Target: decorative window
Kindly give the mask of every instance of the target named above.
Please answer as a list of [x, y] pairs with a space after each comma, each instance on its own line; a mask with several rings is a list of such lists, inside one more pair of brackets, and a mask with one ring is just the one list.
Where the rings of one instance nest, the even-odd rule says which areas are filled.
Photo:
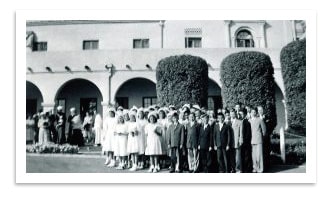
[[33, 45], [33, 51], [47, 51], [47, 42], [34, 42]]
[[94, 50], [98, 49], [99, 45], [99, 41], [97, 40], [84, 40], [83, 43], [83, 50]]
[[152, 105], [155, 105], [157, 102], [157, 97], [143, 97], [143, 106], [144, 108], [148, 107]]
[[253, 37], [250, 31], [246, 30], [242, 30], [240, 31], [239, 31], [236, 37], [236, 47], [254, 47], [254, 42]]
[[149, 48], [149, 39], [133, 39], [133, 48]]
[[202, 29], [200, 28], [187, 28], [184, 30], [185, 34], [186, 35], [202, 35]]
[[185, 40], [185, 48], [201, 48], [202, 46], [202, 38], [200, 37], [186, 37]]

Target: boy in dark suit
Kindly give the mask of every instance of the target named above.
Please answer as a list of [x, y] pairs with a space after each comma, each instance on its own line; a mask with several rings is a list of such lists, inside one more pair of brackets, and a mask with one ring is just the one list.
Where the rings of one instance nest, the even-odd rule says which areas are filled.
[[200, 164], [199, 164], [202, 171], [207, 173], [208, 172], [208, 168], [209, 152], [210, 151], [212, 150], [211, 144], [212, 130], [210, 125], [209, 124], [209, 118], [207, 114], [203, 114], [202, 117], [202, 124], [200, 128], [198, 143], [199, 157]]
[[180, 157], [182, 152], [181, 152], [183, 147], [184, 141], [185, 130], [183, 125], [179, 123], [178, 118], [178, 116], [177, 112], [174, 112], [172, 116], [172, 123], [168, 128], [169, 137], [168, 138], [168, 147], [171, 151], [171, 166], [170, 173], [176, 172], [180, 172]]
[[199, 134], [200, 130], [200, 125], [196, 122], [195, 118], [195, 114], [193, 112], [189, 114], [189, 121], [186, 126], [186, 146], [188, 154], [188, 160], [189, 172], [194, 172], [197, 170], [198, 166], [198, 150], [197, 152]]
[[213, 142], [214, 148], [217, 152], [217, 156], [218, 166], [219, 172], [229, 172], [228, 165], [229, 167], [227, 156], [227, 151], [228, 151], [230, 147], [231, 137], [231, 129], [230, 125], [224, 122], [224, 116], [222, 113], [218, 113], [217, 117], [218, 121], [215, 126], [214, 128], [213, 137]]

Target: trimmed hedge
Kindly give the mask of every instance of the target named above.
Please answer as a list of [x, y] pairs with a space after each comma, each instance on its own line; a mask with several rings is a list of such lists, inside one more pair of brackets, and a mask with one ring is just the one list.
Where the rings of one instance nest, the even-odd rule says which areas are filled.
[[206, 61], [200, 57], [188, 55], [179, 55], [177, 56], [173, 56], [167, 57], [159, 61], [156, 73], [157, 83], [156, 87], [158, 100], [159, 105], [163, 106], [174, 105], [177, 107], [180, 107], [187, 103], [192, 104], [197, 104], [201, 106], [207, 106], [208, 88], [208, 66]]
[[283, 76], [286, 95], [287, 115], [287, 120], [290, 128], [292, 128], [296, 133], [305, 134], [306, 126], [306, 41], [304, 38], [303, 40], [295, 41], [290, 43], [282, 49], [280, 57], [281, 61], [282, 75]]
[[38, 144], [26, 145], [26, 152], [29, 153], [55, 153], [72, 154], [77, 154], [79, 150], [79, 147], [74, 145], [66, 144], [61, 145], [52, 143], [53, 142], [48, 142], [50, 143], [42, 144]]
[[223, 103], [225, 107], [232, 108], [238, 103], [241, 103], [246, 106], [256, 107], [260, 105], [263, 107], [266, 115], [269, 120], [268, 124], [269, 132], [272, 132], [277, 123], [275, 101], [275, 84], [273, 75], [274, 71], [270, 57], [264, 53], [252, 51], [245, 51], [232, 54], [228, 56], [222, 61], [220, 74], [222, 85], [222, 93]]

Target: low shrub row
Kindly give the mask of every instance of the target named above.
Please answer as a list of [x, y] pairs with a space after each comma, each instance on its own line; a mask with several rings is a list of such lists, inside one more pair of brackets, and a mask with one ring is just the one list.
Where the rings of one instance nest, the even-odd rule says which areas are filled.
[[52, 143], [48, 143], [44, 144], [40, 144], [26, 145], [26, 152], [29, 153], [57, 153], [72, 154], [76, 154], [79, 152], [79, 148], [78, 146], [74, 146], [69, 144], [65, 144], [61, 145]]

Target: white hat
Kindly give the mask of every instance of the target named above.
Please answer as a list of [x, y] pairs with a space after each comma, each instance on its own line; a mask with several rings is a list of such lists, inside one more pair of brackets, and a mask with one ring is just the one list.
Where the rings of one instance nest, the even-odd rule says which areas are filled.
[[157, 117], [158, 115], [156, 111], [153, 111], [148, 114], [148, 119], [150, 116], [154, 116]]
[[129, 113], [129, 118], [131, 116], [135, 116], [136, 117], [137, 116], [137, 112], [133, 111], [135, 110], [130, 110]]
[[128, 114], [129, 116], [129, 110], [125, 109], [123, 111], [123, 115], [124, 115]]
[[109, 107], [108, 110], [108, 112], [115, 112], [115, 111], [114, 107]]
[[63, 110], [63, 107], [62, 106], [58, 106], [57, 109], [57, 111], [59, 111]]
[[121, 106], [120, 106], [116, 109], [118, 110], [122, 110], [125, 109]]
[[173, 105], [169, 105], [168, 109], [169, 108], [170, 109], [171, 108], [175, 109], [175, 106]]
[[200, 110], [200, 106], [196, 104], [197, 105], [194, 105], [191, 107], [197, 110]]
[[137, 112], [138, 109], [135, 105], [129, 110], [136, 110]]

